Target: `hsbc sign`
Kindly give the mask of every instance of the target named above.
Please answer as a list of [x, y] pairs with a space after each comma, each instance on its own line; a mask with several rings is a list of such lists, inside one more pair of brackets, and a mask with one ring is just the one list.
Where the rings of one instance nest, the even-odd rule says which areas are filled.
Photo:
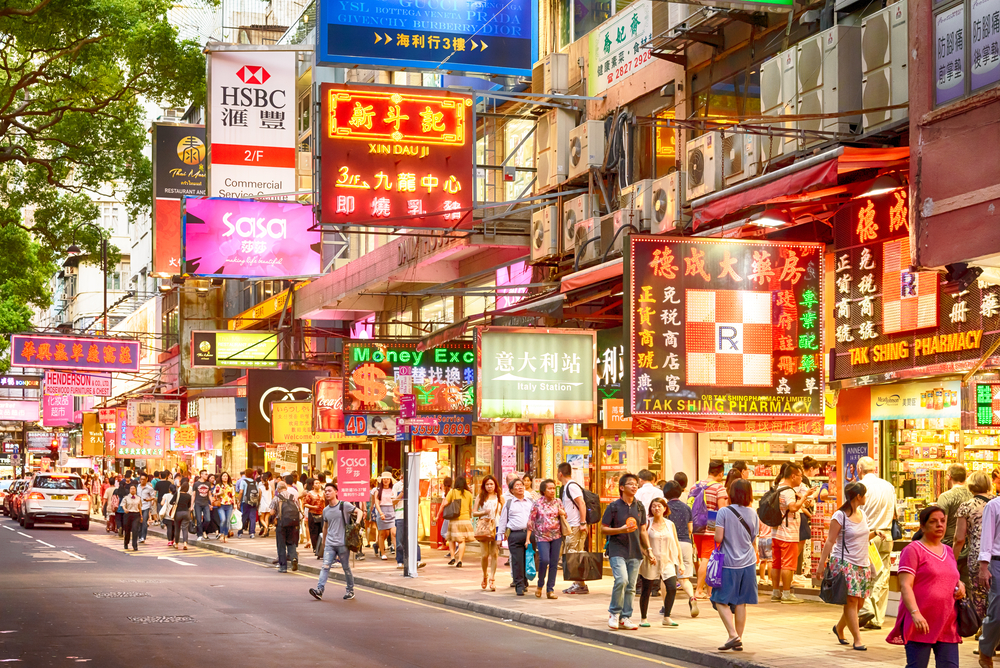
[[245, 66], [237, 72], [237, 76], [245, 83], [252, 84], [264, 84], [270, 77], [269, 72], [263, 67], [255, 67]]

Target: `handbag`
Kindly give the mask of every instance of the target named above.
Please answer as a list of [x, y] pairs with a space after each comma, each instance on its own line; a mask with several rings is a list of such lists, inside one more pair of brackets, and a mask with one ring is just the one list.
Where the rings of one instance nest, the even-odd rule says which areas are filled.
[[526, 579], [530, 581], [536, 577], [537, 573], [535, 562], [535, 553], [533, 545], [529, 544], [526, 548], [525, 555], [525, 571]]
[[457, 498], [447, 504], [446, 504], [442, 512], [443, 519], [451, 521], [457, 519], [461, 513], [461, 504], [462, 506], [461, 498]]
[[[842, 571], [834, 575], [829, 563], [825, 567], [824, 573], [820, 589], [820, 597], [823, 602], [836, 605], [845, 605], [847, 601], [848, 589], [846, 574]], [[842, 543], [842, 553], [846, 558], [846, 526], [841, 527]]]
[[477, 518], [474, 534], [476, 540], [482, 542], [496, 540], [496, 523], [495, 518], [484, 516]]
[[890, 531], [891, 537], [893, 541], [901, 540], [903, 537], [903, 533], [902, 528], [900, 524], [897, 519], [893, 518], [891, 525]]
[[712, 588], [718, 588], [722, 586], [722, 573], [724, 566], [724, 556], [722, 551], [717, 546], [710, 555], [706, 569], [705, 584]]
[[561, 531], [561, 533], [564, 538], [572, 535], [573, 531], [572, 527], [568, 523], [568, 522], [563, 515], [559, 515], [559, 520]]
[[571, 552], [563, 555], [563, 581], [591, 581], [603, 579], [604, 555], [600, 552]]
[[957, 630], [959, 635], [964, 638], [972, 637], [978, 632], [982, 624], [982, 620], [975, 608], [967, 597], [955, 602], [956, 620]]

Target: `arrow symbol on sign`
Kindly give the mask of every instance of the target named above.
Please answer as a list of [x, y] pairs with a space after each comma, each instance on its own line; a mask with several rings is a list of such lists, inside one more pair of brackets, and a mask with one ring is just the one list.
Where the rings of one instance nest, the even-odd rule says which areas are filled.
[[193, 566], [196, 564], [185, 562], [177, 558], [162, 556], [158, 556], [158, 560], [167, 560], [183, 566]]
[[476, 50], [478, 45], [474, 42], [475, 41], [470, 39], [469, 41], [471, 42], [471, 50]]
[[485, 51], [487, 48], [486, 42], [482, 41], [480, 43], [480, 49], [481, 51]]
[[392, 40], [388, 35], [386, 33], [384, 38], [387, 45], [391, 43], [392, 41]]
[[377, 33], [375, 33], [375, 44], [377, 44], [381, 42], [381, 36]]

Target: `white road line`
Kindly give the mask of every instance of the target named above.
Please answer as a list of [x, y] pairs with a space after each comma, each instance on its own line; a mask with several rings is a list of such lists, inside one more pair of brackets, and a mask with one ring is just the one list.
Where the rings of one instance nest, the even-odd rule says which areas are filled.
[[183, 561], [179, 559], [171, 557], [161, 556], [157, 556], [158, 560], [167, 560], [180, 565], [187, 566], [194, 566], [195, 564]]
[[16, 531], [13, 528], [5, 525], [3, 525], [3, 528], [12, 531]]
[[23, 532], [18, 531], [17, 533], [20, 535], [27, 537], [31, 537], [30, 535]]
[[52, 548], [56, 547], [55, 546], [48, 543], [39, 539], [36, 539], [36, 541], [48, 547]]
[[72, 552], [66, 551], [67, 550], [62, 550], [61, 552], [77, 559], [85, 561], [86, 559], [83, 557]]

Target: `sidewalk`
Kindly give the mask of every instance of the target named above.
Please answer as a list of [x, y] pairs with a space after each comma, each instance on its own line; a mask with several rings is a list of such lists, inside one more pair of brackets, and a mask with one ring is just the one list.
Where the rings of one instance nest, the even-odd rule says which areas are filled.
[[[716, 648], [726, 640], [724, 627], [709, 602], [701, 602], [699, 618], [690, 619], [686, 597], [679, 592], [672, 617], [680, 625], [675, 628], [660, 627], [659, 602], [650, 601], [650, 627], [634, 631], [611, 631], [606, 625], [612, 578], [589, 583], [590, 595], [578, 596], [560, 594], [568, 584], [557, 578], [558, 600], [536, 599], [532, 586], [525, 597], [516, 597], [510, 583], [509, 569], [503, 566], [503, 557], [497, 569], [496, 592], [482, 591], [478, 543], [468, 546], [462, 570], [447, 566], [444, 552], [422, 546], [422, 555], [427, 564], [415, 578], [404, 578], [391, 554], [388, 562], [375, 559], [370, 548], [363, 550], [367, 560], [352, 565], [357, 585], [415, 598], [665, 657], [717, 668], [765, 666], [779, 668], [897, 668], [905, 663], [903, 649], [884, 642], [894, 620], [891, 616], [882, 631], [863, 631], [862, 638], [869, 651], [859, 653], [838, 644], [830, 629], [839, 616], [841, 609], [811, 601], [794, 606], [771, 603], [767, 594], [762, 593], [759, 605], [749, 607], [743, 653], [719, 652]], [[191, 541], [201, 547], [269, 564], [277, 556], [273, 534], [267, 538], [232, 538], [226, 544], [213, 540]], [[318, 575], [320, 563], [309, 549], [299, 549], [299, 571]], [[961, 668], [977, 667], [973, 641], [961, 646]], [[331, 587], [344, 580], [339, 565], [330, 570]], [[162, 540], [165, 533], [158, 527], [149, 527], [150, 540]], [[634, 621], [639, 619], [638, 598], [636, 594]], [[303, 583], [303, 595], [307, 595], [307, 580]]]

